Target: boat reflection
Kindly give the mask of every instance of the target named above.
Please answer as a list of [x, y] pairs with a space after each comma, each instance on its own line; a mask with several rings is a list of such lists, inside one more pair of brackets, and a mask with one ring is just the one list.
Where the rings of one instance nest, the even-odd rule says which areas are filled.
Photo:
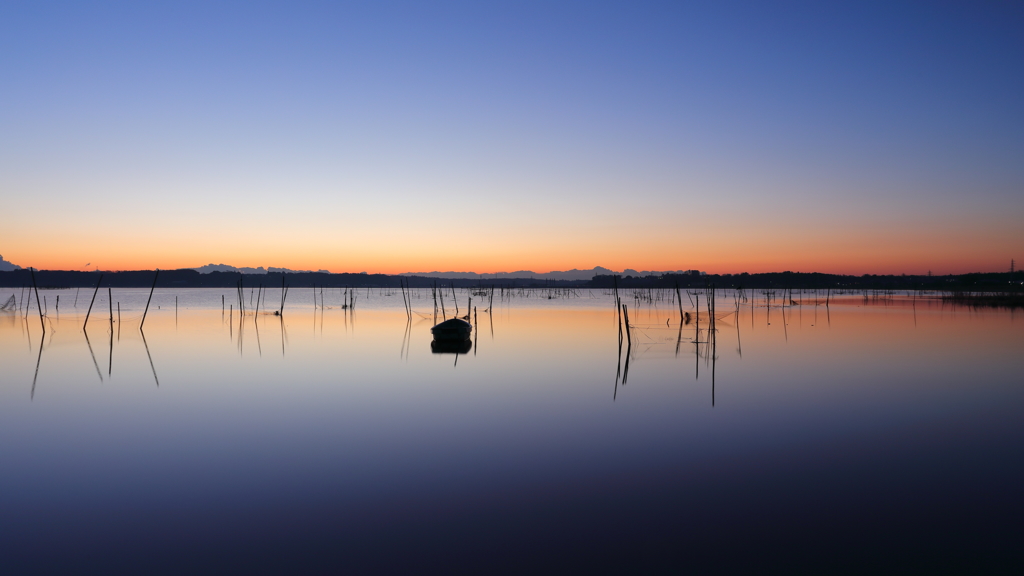
[[473, 344], [471, 340], [468, 339], [464, 341], [445, 341], [431, 340], [431, 351], [435, 354], [467, 354], [472, 348]]

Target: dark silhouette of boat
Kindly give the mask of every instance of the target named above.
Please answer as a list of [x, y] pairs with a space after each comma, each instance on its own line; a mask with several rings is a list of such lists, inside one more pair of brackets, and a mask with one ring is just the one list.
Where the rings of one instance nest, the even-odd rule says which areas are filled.
[[435, 342], [452, 343], [461, 343], [470, 339], [472, 329], [472, 325], [464, 319], [454, 318], [437, 324], [431, 328], [431, 331]]

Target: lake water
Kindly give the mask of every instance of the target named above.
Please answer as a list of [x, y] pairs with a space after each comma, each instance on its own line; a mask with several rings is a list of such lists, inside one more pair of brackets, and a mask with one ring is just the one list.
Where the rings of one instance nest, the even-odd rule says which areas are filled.
[[[513, 298], [475, 296], [474, 339], [463, 354], [432, 352], [433, 302], [430, 290], [414, 291], [410, 322], [400, 293], [357, 289], [354, 310], [344, 309], [339, 289], [320, 291], [291, 289], [282, 318], [261, 310], [280, 307], [280, 290], [270, 290], [259, 314], [240, 317], [234, 290], [157, 290], [140, 332], [149, 289], [118, 289], [98, 294], [85, 333], [82, 327], [92, 290], [43, 290], [47, 314], [44, 333], [34, 301], [28, 311], [0, 313], [0, 573], [25, 573], [503, 573], [554, 572], [678, 573], [847, 572], [1018, 573], [1024, 554], [1024, 320], [1011, 311], [955, 308], [931, 298], [832, 296], [828, 308], [812, 294], [794, 294], [791, 307], [767, 306], [763, 295], [718, 291], [712, 334], [702, 293], [698, 311], [685, 293], [682, 306], [695, 320], [682, 326], [674, 292], [656, 293], [654, 303], [623, 294], [634, 329], [622, 342], [612, 296], [600, 291], [518, 293]], [[462, 315], [470, 293], [457, 292]]]

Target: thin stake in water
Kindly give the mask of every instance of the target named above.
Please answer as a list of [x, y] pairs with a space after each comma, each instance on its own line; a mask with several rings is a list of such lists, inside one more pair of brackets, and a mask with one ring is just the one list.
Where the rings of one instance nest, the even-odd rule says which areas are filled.
[[85, 330], [97, 293], [103, 278], [103, 274], [100, 274], [100, 276], [95, 287], [94, 292], [85, 320], [83, 324], [83, 330]]
[[[141, 331], [145, 321], [148, 310], [157, 281], [159, 270], [157, 269], [155, 273], [154, 280], [152, 285], [151, 290], [142, 319], [140, 323], [140, 331]], [[147, 347], [147, 355], [148, 353], [148, 345]], [[155, 375], [155, 369], [154, 371], [154, 377]], [[143, 338], [143, 339], [145, 343], [145, 339]]]

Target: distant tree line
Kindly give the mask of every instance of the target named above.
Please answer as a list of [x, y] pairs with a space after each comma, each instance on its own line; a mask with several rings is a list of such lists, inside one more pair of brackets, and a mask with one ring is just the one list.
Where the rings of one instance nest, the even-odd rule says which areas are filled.
[[[978, 290], [1021, 291], [1024, 278], [1023, 272], [979, 273], [940, 276], [922, 275], [866, 275], [860, 276], [794, 272], [722, 274], [703, 274], [697, 272], [638, 277], [628, 276], [599, 275], [589, 280], [546, 280], [526, 278], [512, 279], [447, 279], [379, 274], [349, 273], [336, 274], [307, 272], [293, 273], [244, 274], [236, 272], [215, 272], [203, 274], [191, 269], [160, 271], [157, 288], [233, 288], [241, 282], [243, 287], [280, 286], [283, 281], [292, 288], [313, 287], [383, 287], [398, 288], [402, 282], [414, 288], [437, 286], [474, 287], [480, 286], [523, 287], [566, 287], [608, 289], [617, 284], [621, 288], [692, 288], [704, 287], [755, 289], [819, 289], [928, 290], [965, 291]], [[151, 287], [155, 271], [56, 271], [42, 270], [35, 273], [37, 285], [41, 288], [93, 287], [103, 274], [101, 287]], [[14, 271], [0, 271], [0, 287], [32, 286], [32, 279], [28, 268]]]
[[925, 275], [872, 275], [866, 274], [862, 276], [795, 272], [786, 271], [769, 273], [711, 274], [665, 274], [660, 276], [632, 277], [595, 276], [589, 284], [593, 287], [610, 288], [617, 282], [620, 288], [672, 288], [676, 286], [691, 288], [710, 286], [718, 288], [749, 289], [823, 289], [918, 290], [999, 290], [1020, 289], [1024, 276], [1019, 273], [975, 273], [939, 276]]
[[[249, 274], [237, 272], [214, 272], [202, 274], [192, 269], [160, 270], [156, 286], [160, 288], [234, 288], [241, 282], [244, 287], [255, 287], [261, 285], [268, 287], [281, 286], [283, 277], [285, 284], [293, 288], [314, 287], [382, 287], [399, 288], [402, 283], [414, 288], [438, 286], [472, 287], [481, 286], [529, 287], [558, 286], [586, 286], [591, 281], [560, 281], [525, 279], [480, 280], [476, 279], [440, 279], [427, 277], [356, 273], [343, 273], [337, 274], [316, 272]], [[125, 288], [132, 287], [149, 288], [153, 283], [155, 270], [105, 272], [95, 271], [59, 271], [41, 270], [35, 272], [36, 282], [39, 288], [93, 287], [102, 278], [100, 287]], [[13, 287], [32, 286], [32, 279], [28, 268], [9, 272], [0, 272], [0, 287]]]

